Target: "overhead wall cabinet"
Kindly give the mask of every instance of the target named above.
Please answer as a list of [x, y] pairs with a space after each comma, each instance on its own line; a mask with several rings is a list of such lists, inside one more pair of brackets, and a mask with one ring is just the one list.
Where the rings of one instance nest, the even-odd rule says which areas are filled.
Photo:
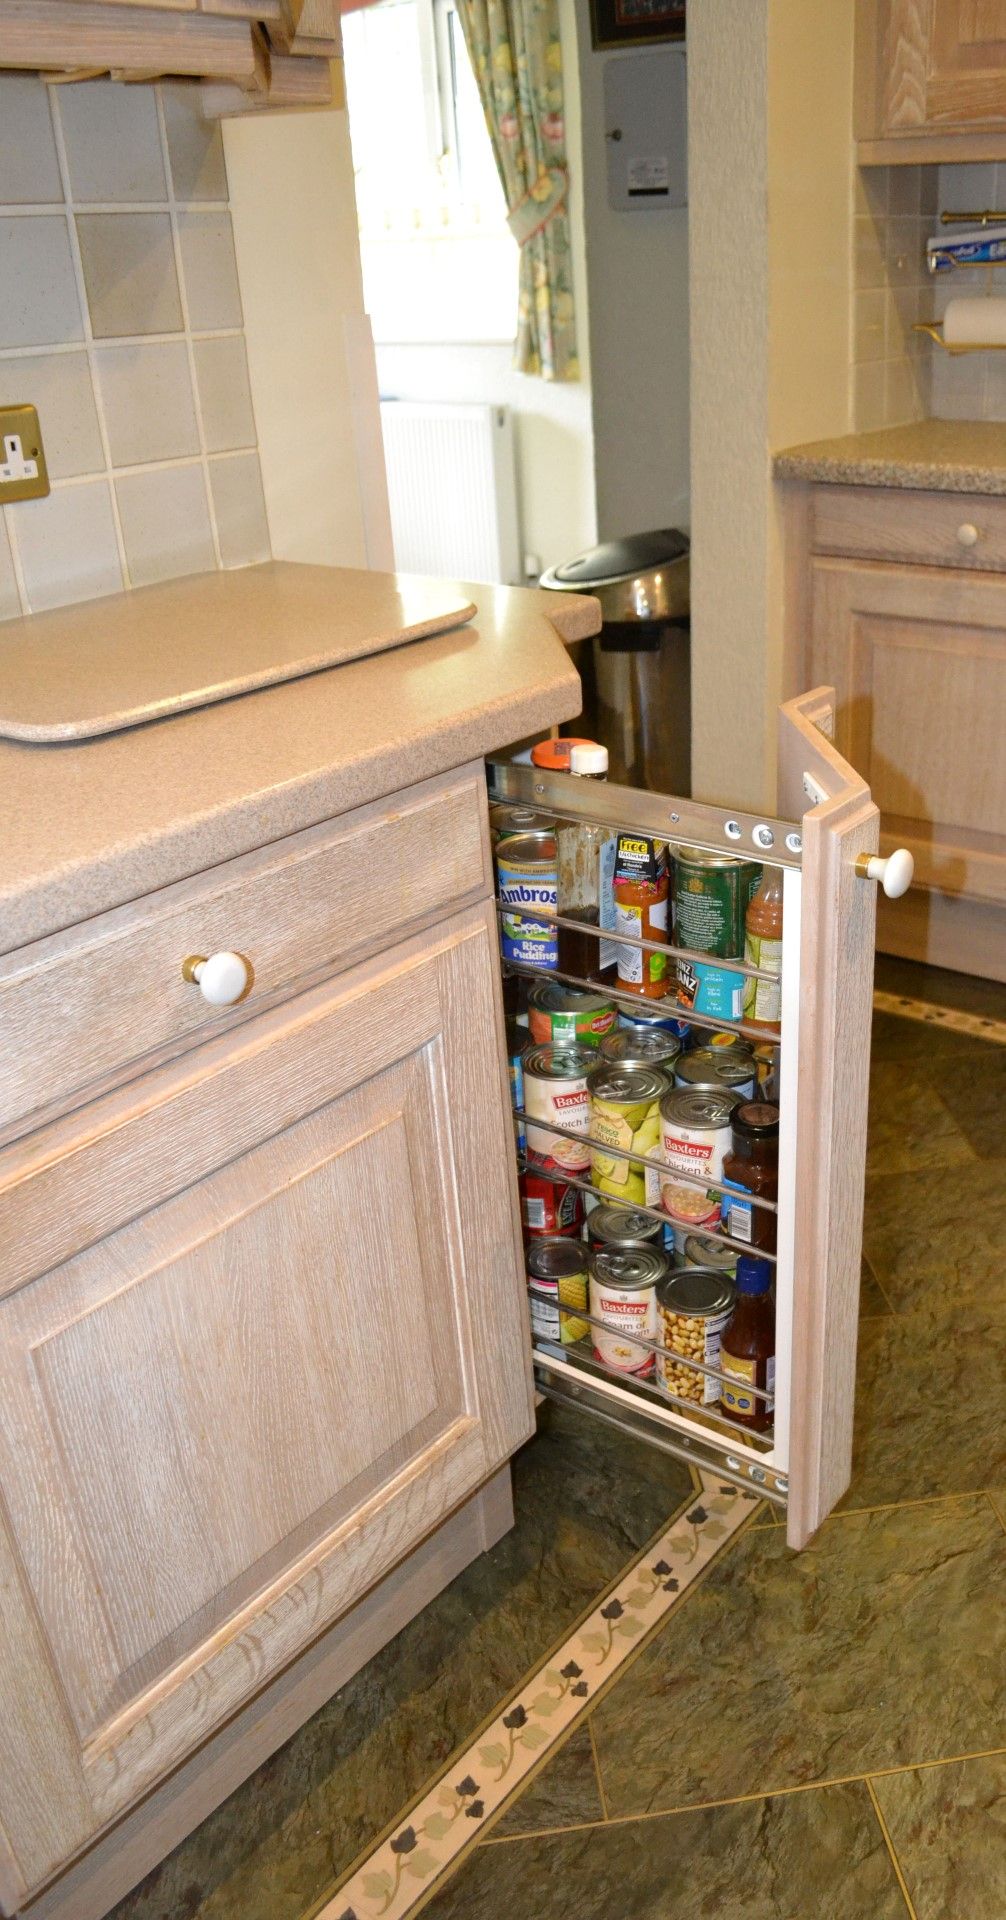
[[1006, 0], [857, 0], [856, 43], [856, 134], [860, 164], [1006, 158]]
[[123, 79], [190, 78], [204, 83], [207, 117], [266, 108], [335, 105], [331, 61], [341, 54], [339, 0], [160, 0], [160, 4], [130, 4], [130, 0], [0, 0], [0, 69], [36, 71], [54, 79], [91, 78], [104, 73]]

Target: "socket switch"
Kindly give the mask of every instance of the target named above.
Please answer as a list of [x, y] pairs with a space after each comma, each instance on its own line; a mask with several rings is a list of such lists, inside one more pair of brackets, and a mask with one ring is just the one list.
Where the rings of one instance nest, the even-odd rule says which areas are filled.
[[0, 505], [26, 499], [48, 495], [50, 488], [37, 411], [33, 405], [0, 407]]

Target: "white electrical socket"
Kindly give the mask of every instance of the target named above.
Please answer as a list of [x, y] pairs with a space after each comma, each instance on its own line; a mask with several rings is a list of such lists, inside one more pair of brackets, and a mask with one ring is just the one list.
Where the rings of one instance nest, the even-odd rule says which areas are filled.
[[3, 460], [0, 464], [0, 484], [38, 478], [38, 460], [25, 458], [20, 437], [17, 433], [4, 436], [3, 447]]

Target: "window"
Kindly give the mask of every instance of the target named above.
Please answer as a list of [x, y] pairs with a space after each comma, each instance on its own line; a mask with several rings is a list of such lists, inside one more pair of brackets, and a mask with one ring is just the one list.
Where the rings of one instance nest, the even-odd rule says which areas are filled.
[[376, 339], [381, 342], [512, 341], [515, 332], [518, 253], [506, 223], [506, 206], [454, 0], [381, 0], [379, 4], [346, 15], [343, 25], [347, 88], [358, 207], [365, 296]]

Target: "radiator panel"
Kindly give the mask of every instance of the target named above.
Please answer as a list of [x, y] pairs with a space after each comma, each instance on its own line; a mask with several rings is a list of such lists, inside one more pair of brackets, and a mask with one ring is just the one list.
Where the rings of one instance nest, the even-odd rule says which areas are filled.
[[494, 583], [519, 584], [523, 579], [519, 534], [512, 421], [508, 409], [499, 406], [383, 400], [381, 410], [396, 568], [403, 571]]

